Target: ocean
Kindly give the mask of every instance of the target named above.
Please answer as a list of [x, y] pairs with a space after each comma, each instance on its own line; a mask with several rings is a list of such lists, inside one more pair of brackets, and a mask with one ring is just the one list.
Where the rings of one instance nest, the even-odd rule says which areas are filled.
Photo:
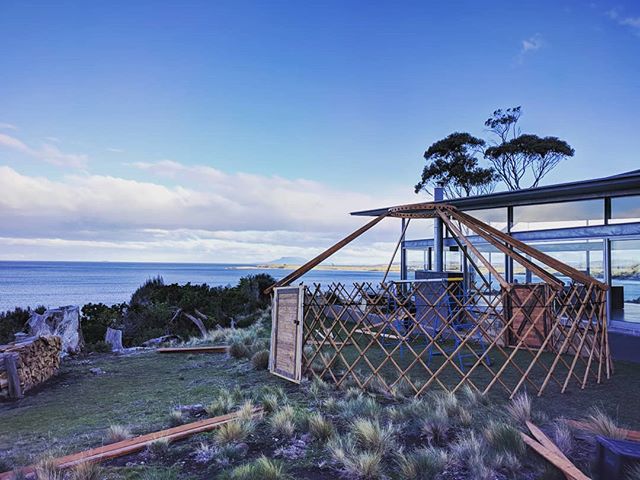
[[[167, 284], [173, 283], [184, 284], [188, 283], [215, 286], [236, 285], [242, 276], [260, 273], [268, 273], [278, 280], [288, 274], [292, 270], [257, 268], [245, 265], [229, 264], [138, 263], [84, 262], [34, 262], [0, 261], [0, 312], [18, 307], [34, 307], [41, 305], [51, 308], [66, 305], [83, 305], [89, 303], [103, 303], [109, 305], [128, 301], [135, 290], [148, 279], [161, 276]], [[315, 269], [303, 276], [301, 280], [308, 284], [317, 283], [326, 284], [336, 281], [347, 283], [367, 281], [377, 283], [382, 280], [383, 272], [344, 271], [332, 271]], [[399, 278], [398, 274], [391, 272], [388, 278], [395, 279]]]
[[[83, 305], [89, 303], [104, 303], [109, 305], [128, 301], [135, 290], [148, 279], [161, 275], [166, 284], [177, 283], [207, 284], [211, 286], [235, 285], [243, 275], [267, 273], [280, 280], [292, 270], [255, 268], [251, 266], [234, 264], [135, 263], [87, 262], [28, 262], [0, 261], [0, 312], [18, 307], [33, 307], [43, 305], [49, 308], [67, 305]], [[375, 284], [382, 280], [383, 272], [315, 270], [303, 276], [300, 281], [310, 284], [316, 283], [327, 284], [335, 281], [347, 284], [367, 281]], [[624, 285], [624, 296], [626, 301], [640, 297], [640, 280], [616, 280], [615, 284]], [[391, 272], [388, 279], [399, 279], [399, 273]]]

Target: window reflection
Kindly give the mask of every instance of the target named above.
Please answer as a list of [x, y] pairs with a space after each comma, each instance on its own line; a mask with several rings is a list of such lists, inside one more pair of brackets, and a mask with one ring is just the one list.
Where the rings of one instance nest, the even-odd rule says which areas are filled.
[[514, 222], [513, 231], [519, 231], [540, 230], [585, 226], [600, 225], [604, 224], [604, 200], [588, 200], [582, 201], [557, 203], [526, 206], [514, 207]]
[[611, 199], [611, 216], [610, 223], [619, 223], [640, 222], [640, 196], [631, 196], [627, 197], [619, 197]]

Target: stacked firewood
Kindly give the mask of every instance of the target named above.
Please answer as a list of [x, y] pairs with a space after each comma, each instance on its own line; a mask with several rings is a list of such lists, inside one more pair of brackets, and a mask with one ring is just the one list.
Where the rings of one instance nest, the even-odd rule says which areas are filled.
[[60, 365], [60, 355], [62, 347], [61, 337], [56, 336], [40, 336], [27, 338], [11, 344], [0, 346], [0, 397], [7, 398], [18, 398], [26, 391], [45, 381], [57, 373]]

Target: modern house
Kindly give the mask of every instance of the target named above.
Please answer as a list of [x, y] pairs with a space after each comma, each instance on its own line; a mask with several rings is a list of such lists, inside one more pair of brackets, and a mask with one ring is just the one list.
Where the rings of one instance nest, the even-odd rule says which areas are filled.
[[[436, 203], [446, 203], [488, 224], [609, 285], [607, 304], [607, 315], [610, 333], [625, 335], [621, 342], [631, 341], [630, 336], [640, 336], [640, 169], [604, 178], [545, 186], [515, 191], [498, 192], [485, 195], [443, 200], [442, 189], [435, 189]], [[401, 276], [403, 280], [415, 278], [415, 271], [462, 271], [464, 267], [458, 244], [450, 237], [437, 219], [432, 219], [433, 229], [421, 222], [419, 230], [406, 229], [402, 219], [404, 238], [401, 244]], [[478, 236], [468, 235], [476, 248], [490, 256], [492, 265], [511, 283], [537, 281], [532, 271], [514, 267], [513, 261]], [[389, 209], [388, 207], [351, 213], [358, 216], [377, 216]]]

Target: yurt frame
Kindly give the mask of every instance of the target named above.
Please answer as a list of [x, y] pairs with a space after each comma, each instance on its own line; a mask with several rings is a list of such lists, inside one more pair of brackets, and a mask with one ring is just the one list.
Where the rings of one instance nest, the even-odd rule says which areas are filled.
[[[306, 375], [328, 379], [340, 385], [353, 384], [365, 389], [372, 388], [392, 394], [400, 390], [418, 396], [434, 387], [454, 393], [465, 385], [485, 394], [499, 385], [512, 397], [523, 388], [539, 395], [552, 386], [564, 393], [571, 384], [584, 389], [590, 381], [598, 383], [612, 374], [613, 368], [609, 347], [605, 304], [607, 285], [568, 265], [449, 205], [438, 203], [422, 203], [392, 207], [268, 289], [274, 293], [272, 341], [270, 367], [272, 372], [295, 381]], [[340, 283], [291, 286], [293, 282], [387, 217], [406, 219], [406, 223], [381, 284], [356, 283], [351, 288]], [[442, 224], [457, 245], [466, 268], [464, 273], [435, 275], [423, 280], [407, 281], [385, 281], [409, 221], [431, 217]], [[472, 233], [541, 279], [536, 283], [509, 283], [469, 238]], [[486, 278], [490, 275], [497, 285]]]

